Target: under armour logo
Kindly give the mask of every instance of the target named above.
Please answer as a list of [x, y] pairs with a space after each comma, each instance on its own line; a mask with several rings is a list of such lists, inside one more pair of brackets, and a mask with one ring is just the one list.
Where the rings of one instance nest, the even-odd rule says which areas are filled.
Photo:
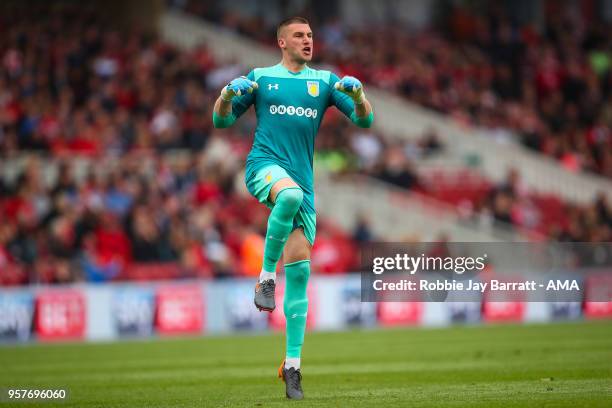
[[286, 239], [278, 238], [277, 238], [272, 235], [268, 235], [268, 238], [274, 240], [281, 242], [284, 242], [285, 240]]
[[268, 90], [272, 90], [273, 89], [278, 90], [279, 88], [279, 84], [277, 83], [275, 84], [268, 84]]

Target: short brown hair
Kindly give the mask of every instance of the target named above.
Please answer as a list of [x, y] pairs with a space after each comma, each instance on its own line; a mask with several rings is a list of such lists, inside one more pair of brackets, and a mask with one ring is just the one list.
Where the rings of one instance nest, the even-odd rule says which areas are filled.
[[278, 37], [279, 39], [282, 28], [291, 24], [297, 23], [304, 24], [309, 24], [308, 20], [305, 18], [297, 16], [293, 16], [295, 17], [291, 17], [284, 20], [278, 25], [277, 30], [277, 39]]

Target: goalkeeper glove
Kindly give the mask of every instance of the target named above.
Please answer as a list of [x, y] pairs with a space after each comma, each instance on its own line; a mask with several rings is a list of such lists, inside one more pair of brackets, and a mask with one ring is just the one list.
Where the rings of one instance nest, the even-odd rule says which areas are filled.
[[251, 93], [258, 88], [258, 84], [254, 81], [250, 80], [244, 76], [242, 76], [233, 80], [226, 86], [222, 89], [221, 94], [221, 98], [225, 101], [231, 101], [233, 97], [238, 96], [244, 95], [248, 93]]
[[364, 96], [363, 87], [361, 82], [357, 79], [351, 76], [344, 76], [340, 81], [336, 82], [334, 86], [338, 91], [342, 92], [352, 98], [356, 104], [363, 104]]

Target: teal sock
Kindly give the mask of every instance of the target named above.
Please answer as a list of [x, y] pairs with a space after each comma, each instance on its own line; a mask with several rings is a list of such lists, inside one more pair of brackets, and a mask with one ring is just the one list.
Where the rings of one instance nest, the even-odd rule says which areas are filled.
[[308, 306], [307, 289], [307, 285], [310, 274], [310, 260], [303, 260], [285, 265], [285, 283], [284, 306], [284, 312], [286, 319], [286, 358], [300, 358], [306, 326]]
[[276, 197], [274, 206], [269, 217], [264, 249], [263, 266], [263, 270], [267, 272], [275, 272], [278, 261], [281, 255], [286, 242], [293, 228], [293, 220], [303, 200], [303, 191], [298, 187], [289, 187], [280, 191]]

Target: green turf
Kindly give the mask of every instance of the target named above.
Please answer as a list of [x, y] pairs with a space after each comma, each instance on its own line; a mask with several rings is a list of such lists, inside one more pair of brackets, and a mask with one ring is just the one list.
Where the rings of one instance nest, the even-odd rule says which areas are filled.
[[[305, 407], [313, 406], [364, 407], [378, 406], [487, 407], [612, 407], [612, 321], [542, 325], [524, 325], [457, 327], [445, 329], [404, 329], [307, 334], [303, 358], [303, 382], [306, 398], [303, 402], [287, 402], [284, 396], [284, 386], [276, 377], [276, 370], [283, 354], [283, 337], [279, 335], [217, 337], [94, 344], [59, 344], [0, 347], [0, 387], [64, 387], [71, 391], [69, 402], [45, 403], [43, 407], [161, 407], [276, 406], [292, 403]], [[11, 406], [34, 406], [23, 403]], [[0, 408], [12, 404], [0, 403]]]

